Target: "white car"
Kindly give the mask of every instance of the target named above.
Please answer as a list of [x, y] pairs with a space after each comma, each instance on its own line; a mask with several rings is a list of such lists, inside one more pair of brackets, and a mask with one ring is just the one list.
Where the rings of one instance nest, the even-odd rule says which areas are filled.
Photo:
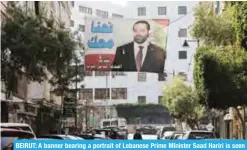
[[163, 139], [164, 137], [165, 132], [176, 131], [175, 127], [171, 126], [164, 126], [164, 128], [163, 126], [159, 132], [158, 130], [157, 139]]
[[33, 133], [35, 136], [35, 134], [33, 130], [30, 125], [23, 123], [0, 123], [1, 128], [7, 128], [16, 129], [29, 132]]
[[188, 131], [184, 133], [182, 139], [216, 139], [216, 136], [214, 132], [201, 130], [190, 130], [192, 131]]

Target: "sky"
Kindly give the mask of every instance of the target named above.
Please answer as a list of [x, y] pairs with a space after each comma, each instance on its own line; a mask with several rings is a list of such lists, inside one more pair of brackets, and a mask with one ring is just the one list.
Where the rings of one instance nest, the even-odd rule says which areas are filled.
[[126, 6], [128, 2], [127, 0], [111, 0], [112, 3], [117, 4], [122, 6]]

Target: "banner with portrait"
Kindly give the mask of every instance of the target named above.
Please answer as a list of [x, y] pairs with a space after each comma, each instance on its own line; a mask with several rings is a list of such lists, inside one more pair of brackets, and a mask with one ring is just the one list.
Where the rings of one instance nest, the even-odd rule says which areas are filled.
[[166, 54], [166, 50], [168, 29], [169, 19], [151, 19], [147, 20], [133, 19], [99, 19], [87, 18], [85, 25], [85, 60], [84, 58], [85, 66], [85, 71], [113, 71], [136, 72], [146, 72], [163, 73], [165, 64]]

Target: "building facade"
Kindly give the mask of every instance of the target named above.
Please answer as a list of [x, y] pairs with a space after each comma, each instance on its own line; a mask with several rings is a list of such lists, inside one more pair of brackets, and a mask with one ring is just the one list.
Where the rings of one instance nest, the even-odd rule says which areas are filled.
[[167, 55], [164, 69], [166, 73], [166, 77], [164, 74], [147, 73], [121, 72], [87, 72], [83, 82], [81, 82], [82, 87], [80, 100], [89, 100], [95, 106], [106, 106], [110, 107], [106, 111], [106, 116], [112, 117], [116, 116], [116, 111], [111, 106], [124, 103], [141, 104], [145, 103], [148, 104], [160, 104], [165, 84], [170, 82], [175, 75], [184, 75], [188, 83], [193, 83], [193, 57], [197, 46], [197, 42], [188, 42], [189, 47], [183, 47], [184, 40], [193, 40], [189, 33], [189, 29], [193, 22], [193, 9], [199, 2], [156, 2], [129, 2], [124, 6], [113, 4], [110, 2], [80, 2], [74, 1], [73, 4], [71, 22], [71, 28], [75, 30], [77, 27], [82, 33], [82, 37], [85, 30], [85, 17], [116, 18], [130, 19], [134, 18], [139, 19], [169, 19], [167, 47], [166, 49]]
[[[123, 18], [123, 15], [121, 9], [123, 9], [123, 7], [113, 3], [109, 2], [105, 2], [97, 1], [99, 2], [91, 1], [71, 1], [72, 8], [71, 10], [72, 14], [70, 23], [72, 32], [73, 31], [78, 31], [79, 35], [83, 41], [83, 39], [85, 30], [85, 19], [88, 17], [112, 18]], [[97, 105], [94, 100], [93, 98], [92, 91], [89, 87], [88, 89], [88, 84], [92, 84], [93, 85], [95, 83], [90, 83], [90, 81], [86, 81], [90, 78], [93, 73], [94, 72], [88, 72], [84, 78], [85, 79], [77, 84], [77, 89], [80, 89], [80, 93], [78, 93], [77, 98], [78, 96], [77, 108], [78, 112], [77, 115], [78, 119], [77, 124], [79, 128], [83, 128], [84, 129], [88, 126], [94, 127], [98, 126], [100, 118], [105, 118], [108, 114], [105, 112], [106, 108], [101, 104]], [[116, 116], [116, 110], [111, 107], [112, 112], [114, 112], [112, 116]], [[78, 53], [82, 52], [83, 54], [84, 50], [85, 49], [79, 48], [78, 49]], [[79, 64], [79, 67], [83, 67], [83, 60], [84, 58], [81, 59], [81, 64]], [[74, 83], [73, 83], [70, 88], [75, 89], [76, 87]], [[72, 120], [75, 118], [71, 118], [68, 120]], [[102, 74], [102, 71], [97, 73]], [[102, 76], [98, 76], [101, 78], [102, 80]], [[106, 82], [104, 81], [100, 81], [104, 83]], [[72, 122], [71, 126], [74, 123]], [[71, 65], [75, 66], [75, 64]]]
[[[1, 118], [2, 118], [1, 122], [21, 122], [30, 124], [35, 131], [37, 126], [39, 110], [41, 109], [41, 105], [45, 105], [53, 108], [61, 109], [61, 97], [57, 96], [51, 92], [53, 88], [48, 81], [43, 81], [42, 83], [34, 82], [28, 82], [27, 78], [24, 76], [16, 81], [16, 90], [12, 94], [10, 98], [6, 98], [6, 92], [3, 80], [1, 83]], [[37, 15], [43, 11], [49, 17], [53, 17], [57, 22], [63, 22], [66, 28], [70, 27], [71, 6], [69, 2], [53, 1], [21, 1], [16, 4], [21, 7], [24, 11], [30, 9], [34, 11], [31, 11]], [[8, 16], [6, 9], [9, 3], [4, 0], [1, 4], [1, 20]], [[41, 119], [41, 122], [44, 122], [44, 118], [48, 118], [52, 116], [56, 116], [54, 111], [48, 112], [47, 110], [47, 114], [43, 114], [43, 119]], [[41, 127], [38, 129], [41, 130]]]

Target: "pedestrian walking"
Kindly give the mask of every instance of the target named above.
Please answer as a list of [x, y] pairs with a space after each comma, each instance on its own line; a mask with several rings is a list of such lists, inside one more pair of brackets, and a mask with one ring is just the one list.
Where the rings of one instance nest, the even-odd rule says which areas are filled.
[[142, 140], [142, 136], [140, 131], [141, 130], [137, 129], [135, 134], [134, 135], [133, 139], [138, 140]]

